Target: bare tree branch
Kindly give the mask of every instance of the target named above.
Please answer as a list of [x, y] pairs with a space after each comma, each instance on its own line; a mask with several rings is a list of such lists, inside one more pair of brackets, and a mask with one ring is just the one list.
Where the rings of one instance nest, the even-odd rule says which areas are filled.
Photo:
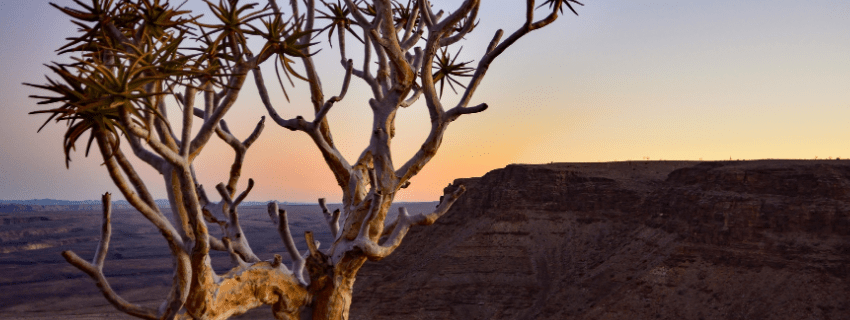
[[175, 150], [170, 148], [159, 141], [155, 139], [149, 139], [151, 132], [133, 123], [126, 111], [122, 111], [119, 115], [123, 126], [128, 129], [128, 132], [138, 138], [146, 140], [153, 150], [172, 165], [178, 165], [184, 163], [180, 155]]
[[[498, 43], [504, 32], [500, 29], [497, 32], [487, 49], [487, 51], [480, 61], [476, 70], [461, 99], [455, 108], [461, 108], [467, 105], [493, 60], [497, 57], [520, 38], [530, 32], [550, 24], [556, 20], [558, 7], [553, 8], [552, 13], [544, 19], [537, 22], [533, 22], [534, 0], [528, 0], [527, 7], [526, 24], [511, 34], [504, 42]], [[562, 1], [555, 1], [559, 7]]]
[[109, 193], [105, 193], [102, 198], [103, 212], [103, 222], [101, 239], [94, 257], [91, 263], [85, 261], [72, 251], [63, 251], [62, 255], [68, 262], [86, 273], [94, 280], [104, 296], [109, 302], [119, 310], [128, 314], [145, 319], [159, 319], [156, 310], [130, 303], [115, 293], [109, 284], [102, 271], [108, 248], [111, 235], [111, 204], [110, 200], [111, 196]]
[[237, 65], [226, 88], [231, 88], [220, 103], [201, 127], [190, 145], [190, 158], [194, 158], [208, 141], [219, 121], [223, 118], [225, 114], [235, 102], [238, 96], [239, 91], [244, 83], [248, 70], [255, 68], [259, 62], [259, 57], [255, 57], [250, 60]]
[[184, 108], [182, 133], [181, 142], [180, 155], [184, 158], [188, 157], [188, 154], [190, 145], [192, 124], [196, 89], [190, 86], [186, 90], [185, 100], [183, 104]]
[[151, 223], [155, 225], [167, 240], [175, 246], [183, 248], [184, 244], [173, 226], [163, 217], [154, 210], [134, 192], [129, 187], [123, 177], [112, 153], [112, 150], [104, 133], [98, 131], [95, 132], [101, 152], [109, 173], [116, 186], [122, 193], [127, 201], [147, 218]]
[[[120, 148], [114, 148], [113, 151], [115, 158], [132, 185], [136, 191], [149, 207], [160, 215], [164, 217], [155, 201], [142, 180], [136, 172], [130, 162], [126, 158]], [[115, 143], [117, 142], [110, 138], [110, 143]]]
[[480, 6], [480, 2], [474, 5], [466, 18], [466, 22], [460, 30], [455, 34], [449, 37], [444, 38], [440, 40], [440, 46], [443, 47], [451, 45], [458, 42], [464, 37], [471, 32], [475, 25], [475, 19], [477, 18], [478, 10]]
[[292, 271], [294, 275], [301, 283], [306, 285], [309, 282], [304, 277], [304, 269], [305, 259], [298, 250], [296, 246], [290, 230], [286, 210], [280, 209], [275, 201], [269, 203], [268, 210], [270, 216], [274, 215], [278, 217], [278, 232], [292, 260]]
[[270, 116], [279, 126], [292, 130], [309, 131], [310, 129], [309, 122], [304, 121], [300, 116], [294, 119], [284, 119], [275, 111], [268, 94], [260, 68], [253, 69], [253, 72], [255, 81], [262, 102]]
[[225, 247], [227, 252], [229, 252], [233, 265], [239, 268], [245, 268], [249, 265], [242, 259], [240, 255], [236, 253], [232, 246], [230, 239], [227, 237], [222, 238], [222, 242]]
[[438, 207], [434, 212], [427, 214], [420, 213], [415, 215], [409, 215], [405, 207], [400, 207], [396, 222], [392, 223], [393, 229], [386, 240], [381, 244], [376, 243], [367, 237], [357, 237], [356, 246], [362, 250], [370, 260], [380, 260], [392, 253], [399, 245], [411, 226], [418, 225], [430, 225], [447, 212], [448, 210], [465, 190], [465, 186], [459, 186], [456, 190], [444, 197]]
[[326, 221], [328, 224], [332, 235], [335, 239], [339, 233], [339, 227], [338, 222], [339, 220], [340, 210], [338, 209], [331, 213], [327, 207], [326, 204], [325, 198], [319, 198], [318, 202]]
[[[233, 206], [235, 207], [239, 205], [245, 198], [252, 189], [254, 185], [254, 183], [253, 179], [249, 179], [249, 183], [247, 188], [233, 201]], [[235, 216], [234, 219], [236, 219]]]
[[141, 141], [137, 135], [131, 134], [126, 135], [126, 136], [134, 155], [152, 167], [158, 172], [162, 174], [166, 164], [165, 159], [159, 156], [148, 150], [142, 146]]
[[242, 143], [243, 146], [247, 149], [256, 141], [264, 128], [264, 126], [265, 116], [262, 116], [261, 119], [257, 125], [254, 130]]
[[420, 7], [417, 4], [413, 9], [407, 22], [404, 27], [404, 33], [402, 37], [400, 42], [402, 47], [405, 52], [409, 50], [411, 46], [410, 42], [416, 43], [411, 39], [418, 39], [424, 31], [422, 27], [422, 21], [418, 24], [419, 26], [416, 34], [413, 33], [413, 26], [416, 25], [416, 18], [419, 14]]
[[382, 35], [379, 35], [377, 29], [373, 29], [369, 30], [376, 42], [382, 46], [390, 61], [394, 64], [396, 68], [392, 69], [395, 74], [395, 80], [401, 87], [406, 87], [413, 83], [413, 74], [410, 67], [405, 58], [397, 34], [397, 30], [393, 23], [393, 14], [391, 1], [387, 0], [379, 0], [376, 4], [378, 12]]
[[111, 233], [111, 213], [112, 209], [111, 202], [111, 195], [107, 191], [102, 197], [102, 202], [103, 218], [101, 239], [96, 252], [92, 264], [102, 270], [103, 265], [107, 254]]
[[438, 18], [434, 15], [430, 8], [429, 1], [425, 0], [418, 0], [419, 7], [421, 11], [421, 18], [425, 24], [429, 29], [433, 29], [435, 23]]
[[353, 67], [353, 60], [348, 60], [345, 77], [344, 78], [342, 88], [340, 93], [338, 96], [334, 96], [327, 100], [317, 114], [315, 119], [312, 124], [312, 128], [317, 128], [322, 121], [324, 121], [325, 117], [334, 103], [341, 101], [345, 96], [347, 92], [350, 83]]
[[364, 37], [364, 60], [363, 64], [362, 71], [354, 70], [353, 69], [352, 74], [364, 80], [370, 87], [374, 97], [380, 97], [381, 95], [380, 86], [376, 79], [372, 75], [370, 69], [371, 60], [372, 48], [372, 43], [371, 36], [367, 33]]

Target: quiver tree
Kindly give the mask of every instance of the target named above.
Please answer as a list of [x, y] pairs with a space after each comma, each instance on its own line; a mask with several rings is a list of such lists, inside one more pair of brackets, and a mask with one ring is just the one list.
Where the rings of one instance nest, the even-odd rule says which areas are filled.
[[[433, 213], [410, 215], [403, 207], [392, 221], [386, 221], [393, 198], [434, 156], [450, 123], [462, 116], [487, 110], [487, 104], [470, 106], [471, 99], [492, 62], [526, 33], [553, 23], [566, 8], [574, 13], [574, 0], [527, 1], [524, 24], [504, 39], [502, 30], [497, 31], [474, 68], [470, 62], [459, 62], [450, 48], [475, 29], [481, 0], [465, 0], [450, 12], [434, 12], [428, 0], [394, 1], [290, 1], [288, 14], [273, 0], [262, 6], [222, 0], [217, 4], [207, 1], [216, 22], [209, 24], [163, 0], [92, 0], [91, 5], [75, 0], [79, 8], [55, 7], [71, 17], [81, 33], [57, 51], [74, 54], [72, 63], [48, 65], [58, 77], [43, 85], [26, 84], [53, 92], [54, 96], [32, 96], [44, 104], [60, 103], [59, 107], [32, 112], [50, 114], [49, 120], [69, 121], [63, 144], [67, 163], [78, 139], [88, 134], [86, 154], [94, 143], [118, 191], [165, 237], [173, 257], [174, 274], [171, 292], [156, 311], [121, 299], [110, 287], [102, 271], [110, 233], [109, 194], [104, 196], [103, 236], [92, 264], [67, 250], [62, 256], [92, 277], [107, 299], [121, 311], [144, 319], [173, 318], [223, 319], [263, 304], [271, 305], [276, 319], [347, 319], [355, 275], [366, 260], [379, 260], [394, 252], [412, 225], [429, 225], [445, 213], [465, 190], [463, 186], [450, 187]], [[264, 129], [264, 116], [252, 134], [242, 142], [233, 135], [223, 120], [251, 75], [262, 102], [274, 124], [307, 134], [316, 144], [342, 191], [342, 211], [329, 212], [322, 198], [319, 203], [335, 241], [322, 250], [309, 231], [305, 235], [308, 248], [303, 252], [295, 246], [285, 212], [269, 202], [268, 211], [293, 262], [290, 267], [283, 265], [281, 255], [263, 262], [251, 249], [239, 223], [238, 207], [255, 185], [249, 178], [247, 189], [236, 193], [246, 152]], [[344, 158], [333, 141], [327, 113], [344, 98], [352, 78], [366, 83], [373, 97], [367, 101], [374, 118], [369, 144], [353, 163]], [[402, 163], [394, 162], [390, 150], [397, 112], [414, 104], [422, 98], [430, 116], [431, 130], [418, 152]], [[281, 89], [285, 90], [279, 72], [308, 84], [314, 115], [285, 118], [271, 101], [262, 73], [263, 62], [273, 63]], [[193, 164], [214, 134], [236, 152], [228, 180], [215, 186], [220, 200], [212, 201], [197, 180]], [[327, 98], [313, 59], [314, 38], [325, 32], [338, 53], [344, 80], [338, 95]], [[170, 206], [170, 218], [158, 207], [146, 185], [120, 147], [127, 142], [133, 155], [162, 175]], [[229, 251], [234, 267], [225, 274], [217, 274], [211, 266], [209, 250]], [[445, 85], [462, 88], [458, 104], [445, 108], [440, 100]], [[346, 36], [349, 32], [359, 41], [354, 43], [365, 54], [359, 63], [348, 58]], [[165, 99], [174, 99], [182, 111], [176, 122], [167, 116]], [[249, 48], [247, 36], [262, 38], [262, 48]], [[209, 228], [216, 225], [223, 231], [221, 239], [211, 235]]]

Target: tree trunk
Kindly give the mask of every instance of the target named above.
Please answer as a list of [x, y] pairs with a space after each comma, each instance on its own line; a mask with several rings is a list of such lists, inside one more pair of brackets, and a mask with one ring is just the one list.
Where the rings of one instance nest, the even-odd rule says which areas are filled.
[[311, 287], [317, 288], [312, 308], [312, 320], [343, 320], [348, 319], [349, 311], [352, 300], [353, 287], [356, 274], [365, 262], [367, 258], [357, 255], [348, 254], [332, 269], [332, 274], [328, 274], [312, 278]]

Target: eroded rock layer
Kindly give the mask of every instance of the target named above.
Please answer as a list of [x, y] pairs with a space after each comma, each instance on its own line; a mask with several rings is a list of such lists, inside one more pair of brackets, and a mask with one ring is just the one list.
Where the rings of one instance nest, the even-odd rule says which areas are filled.
[[399, 249], [384, 261], [366, 264], [357, 277], [351, 319], [849, 319], [850, 311], [850, 161], [769, 161], [691, 162], [628, 162], [585, 164], [512, 165], [477, 178], [456, 180], [454, 185], [464, 184], [469, 190], [434, 226], [413, 228]]

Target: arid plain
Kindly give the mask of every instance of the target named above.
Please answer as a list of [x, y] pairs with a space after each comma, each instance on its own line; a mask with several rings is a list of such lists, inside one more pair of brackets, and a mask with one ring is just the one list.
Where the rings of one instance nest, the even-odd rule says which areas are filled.
[[[0, 319], [128, 319], [133, 318], [115, 310], [100, 293], [91, 278], [65, 261], [60, 252], [71, 249], [86, 259], [92, 258], [100, 236], [102, 212], [98, 210], [77, 210], [55, 211], [55, 207], [50, 211], [24, 211], [0, 212]], [[166, 243], [152, 225], [140, 213], [130, 209], [116, 209], [113, 213], [113, 234], [104, 271], [112, 287], [129, 301], [157, 307], [170, 288], [172, 269], [171, 260]], [[254, 250], [261, 259], [272, 259], [274, 254], [281, 254], [287, 266], [291, 263], [276, 228], [269, 218], [265, 206], [239, 208], [242, 227]], [[307, 249], [303, 237], [304, 231], [313, 231], [317, 238], [325, 247], [331, 242], [330, 234], [318, 205], [289, 205], [281, 207], [287, 210], [293, 234], [298, 247]], [[224, 252], [213, 252], [213, 266], [222, 273], [229, 269], [230, 259]], [[252, 319], [274, 319], [267, 307], [253, 310], [239, 318]], [[393, 206], [405, 206], [412, 212], [432, 210], [436, 203], [400, 203]], [[340, 205], [328, 204], [331, 211]]]

